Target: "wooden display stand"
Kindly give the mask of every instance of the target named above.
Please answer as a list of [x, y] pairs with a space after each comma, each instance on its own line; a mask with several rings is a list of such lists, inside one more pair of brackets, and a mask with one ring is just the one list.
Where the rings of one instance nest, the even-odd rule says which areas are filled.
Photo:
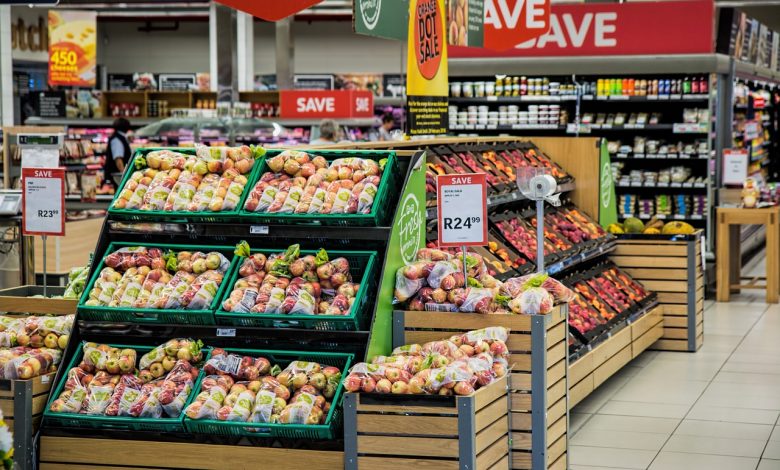
[[343, 468], [343, 452], [230, 445], [219, 445], [185, 442], [148, 441], [126, 439], [106, 439], [42, 436], [40, 444], [40, 470], [104, 470], [108, 468], [128, 470], [133, 469], [145, 470], [153, 468], [214, 470], [270, 468], [305, 468], [309, 470], [331, 470]]
[[[766, 289], [766, 303], [777, 303], [780, 289], [780, 217], [780, 206], [756, 209], [716, 207], [717, 233], [716, 267], [717, 273], [717, 302], [728, 302], [731, 293], [738, 293], [742, 289]], [[741, 268], [739, 243], [740, 239], [739, 230], [741, 225], [764, 225], [766, 229], [766, 278], [757, 277], [753, 278], [746, 284], [742, 284]], [[765, 279], [765, 284], [757, 284], [759, 279]]]
[[507, 468], [509, 461], [508, 377], [504, 377], [468, 396], [453, 396], [447, 397], [406, 395], [402, 396], [347, 393], [344, 400], [345, 456], [345, 468], [349, 470], [366, 469], [433, 468], [469, 470], [478, 469]]
[[[0, 313], [29, 313], [59, 315], [64, 315], [75, 314], [78, 302], [78, 299], [72, 299], [32, 297], [38, 295], [43, 295], [43, 286], [35, 286], [29, 285], [5, 289], [0, 289]], [[47, 295], [52, 296], [60, 296], [65, 292], [65, 287], [55, 287], [49, 286], [47, 289]]]
[[633, 238], [619, 238], [617, 246], [610, 259], [648, 289], [657, 293], [659, 302], [663, 309], [664, 323], [664, 336], [651, 348], [659, 350], [694, 352], [700, 348], [703, 342], [704, 285], [701, 246], [702, 230], [692, 235], [668, 236], [645, 236]]
[[502, 326], [510, 329], [510, 336], [507, 343], [511, 356], [509, 360], [511, 366], [510, 391], [511, 441], [511, 469], [567, 469], [567, 431], [568, 427], [566, 398], [567, 376], [567, 324], [568, 306], [563, 305], [546, 315], [490, 315], [457, 313], [395, 311], [393, 322], [393, 346], [438, 340], [469, 331], [494, 326]]
[[48, 399], [50, 390], [56, 373], [51, 373], [26, 380], [0, 380], [0, 406], [4, 419], [13, 435], [14, 459], [19, 469], [24, 470], [34, 468], [34, 436], [40, 426], [42, 415]]
[[653, 344], [663, 335], [663, 322], [662, 307], [656, 305], [642, 315], [637, 316], [623, 324], [613, 328], [609, 337], [572, 363], [569, 368], [569, 409], [574, 407], [610, 377]]

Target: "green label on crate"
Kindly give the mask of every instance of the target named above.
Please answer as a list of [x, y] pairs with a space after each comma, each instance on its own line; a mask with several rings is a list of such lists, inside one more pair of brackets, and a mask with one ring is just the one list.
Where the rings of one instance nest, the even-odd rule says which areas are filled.
[[417, 167], [410, 172], [409, 178], [399, 199], [400, 203], [396, 211], [385, 262], [385, 266], [378, 296], [375, 319], [372, 326], [371, 337], [366, 358], [388, 354], [392, 348], [392, 322], [393, 302], [396, 271], [407, 263], [413, 261], [417, 251], [425, 246], [425, 174], [426, 162], [425, 153], [421, 152], [412, 157], [412, 164], [414, 164], [416, 156], [419, 155]]
[[599, 203], [599, 212], [598, 219], [600, 224], [605, 227], [610, 224], [617, 222], [617, 208], [615, 186], [612, 174], [610, 156], [606, 144], [606, 140], [602, 138], [602, 143], [600, 149], [600, 180]]

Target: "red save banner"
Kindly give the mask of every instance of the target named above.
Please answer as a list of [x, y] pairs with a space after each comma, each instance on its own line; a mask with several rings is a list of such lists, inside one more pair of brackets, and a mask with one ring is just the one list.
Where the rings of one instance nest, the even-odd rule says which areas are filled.
[[537, 38], [549, 31], [551, 10], [550, 0], [485, 0], [485, 19], [483, 29], [484, 48], [500, 51], [514, 48], [518, 44]]
[[219, 3], [247, 13], [267, 21], [277, 21], [283, 19], [315, 5], [323, 0], [217, 0]]
[[[549, 29], [545, 35], [519, 43], [512, 50], [500, 51], [460, 47], [450, 47], [450, 57], [564, 56], [711, 53], [714, 48], [714, 5], [712, 0], [691, 0], [686, 1], [580, 4], [553, 5], [550, 12]], [[494, 40], [489, 37], [502, 32], [508, 23], [505, 11], [494, 6], [505, 0], [485, 0], [485, 47]]]
[[370, 91], [350, 90], [281, 90], [280, 95], [280, 117], [285, 118], [344, 118], [373, 117], [373, 95]]

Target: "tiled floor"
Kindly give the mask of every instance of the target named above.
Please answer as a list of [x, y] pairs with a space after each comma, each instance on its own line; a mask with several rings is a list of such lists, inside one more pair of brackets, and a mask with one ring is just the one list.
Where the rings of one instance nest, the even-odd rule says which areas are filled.
[[679, 470], [780, 470], [780, 314], [780, 305], [767, 305], [763, 300], [763, 291], [733, 297], [730, 303], [706, 302], [704, 317], [704, 346], [696, 353], [646, 352], [620, 371], [575, 408], [571, 413], [570, 468], [574, 470], [621, 469]]

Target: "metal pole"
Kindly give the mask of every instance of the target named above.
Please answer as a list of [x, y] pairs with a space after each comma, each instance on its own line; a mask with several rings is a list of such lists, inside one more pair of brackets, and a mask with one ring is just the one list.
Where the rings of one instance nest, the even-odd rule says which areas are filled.
[[43, 294], [45, 298], [47, 294], [47, 246], [46, 248], [47, 242], [47, 235], [42, 235], [43, 247]]
[[537, 230], [537, 272], [541, 273], [545, 272], [544, 259], [544, 231], [543, 227], [544, 221], [543, 219], [544, 215], [544, 201], [540, 200], [536, 202]]
[[466, 261], [466, 246], [462, 246], [461, 248], [462, 252], [463, 274], [464, 272], [464, 287], [468, 287], [468, 275]]

